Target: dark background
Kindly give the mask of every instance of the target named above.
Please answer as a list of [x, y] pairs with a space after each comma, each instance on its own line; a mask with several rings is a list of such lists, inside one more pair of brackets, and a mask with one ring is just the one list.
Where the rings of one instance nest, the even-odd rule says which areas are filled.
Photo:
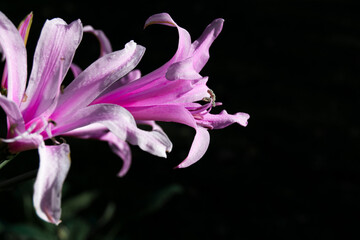
[[[207, 154], [196, 164], [186, 169], [172, 169], [184, 159], [191, 144], [194, 130], [178, 124], [161, 124], [175, 145], [167, 160], [154, 157], [133, 147], [133, 165], [124, 179], [115, 177], [122, 163], [111, 152], [106, 143], [68, 139], [72, 152], [72, 166], [64, 187], [63, 202], [63, 223], [57, 228], [44, 223], [35, 216], [31, 201], [33, 180], [27, 181], [0, 191], [0, 238], [7, 239], [90, 239], [265, 239], [272, 237], [279, 239], [358, 239], [360, 211], [360, 132], [358, 115], [360, 99], [360, 5], [355, 1], [239, 1], [206, 1], [98, 1], [85, 3], [38, 1], [1, 1], [0, 9], [17, 25], [29, 11], [34, 11], [34, 19], [28, 42], [29, 62], [42, 26], [46, 18], [60, 17], [69, 22], [80, 18], [84, 24], [103, 30], [111, 40], [114, 51], [122, 48], [131, 39], [148, 48], [139, 67], [145, 74], [165, 63], [177, 49], [177, 29], [154, 25], [144, 30], [142, 25], [150, 15], [161, 12], [168, 12], [178, 24], [188, 30], [194, 41], [214, 18], [225, 18], [224, 30], [210, 49], [211, 58], [201, 74], [210, 77], [208, 85], [216, 94], [218, 100], [224, 103], [223, 108], [232, 113], [239, 111], [250, 113], [251, 117], [246, 128], [234, 125], [222, 130], [211, 131], [211, 143]], [[37, 168], [38, 159], [36, 150], [22, 154], [0, 172], [0, 181]], [[99, 50], [95, 37], [85, 34], [74, 61], [84, 68], [96, 59]]]

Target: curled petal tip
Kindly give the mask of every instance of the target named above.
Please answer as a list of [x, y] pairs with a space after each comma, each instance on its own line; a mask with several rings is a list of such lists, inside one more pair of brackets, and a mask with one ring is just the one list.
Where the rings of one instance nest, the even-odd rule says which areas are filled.
[[240, 112], [236, 114], [239, 118], [239, 124], [245, 127], [248, 125], [248, 121], [250, 117], [250, 115], [246, 113], [244, 113]]
[[220, 18], [216, 19], [211, 23], [215, 25], [215, 34], [213, 34], [217, 37], [220, 33], [222, 30], [224, 22], [224, 19]]
[[168, 13], [161, 13], [153, 15], [146, 20], [144, 27], [144, 29], [148, 27], [150, 25], [156, 24], [160, 24], [175, 27], [177, 27], [176, 23], [173, 20]]

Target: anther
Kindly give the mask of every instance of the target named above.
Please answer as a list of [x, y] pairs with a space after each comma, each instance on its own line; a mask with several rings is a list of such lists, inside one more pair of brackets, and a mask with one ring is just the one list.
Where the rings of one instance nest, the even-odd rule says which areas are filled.
[[48, 119], [48, 123], [50, 123], [54, 125], [55, 127], [57, 125], [55, 121], [51, 119]]
[[210, 89], [209, 88], [207, 92], [211, 95], [210, 96], [214, 103], [215, 103], [216, 99], [216, 94], [215, 96], [214, 92]]
[[216, 105], [215, 100], [216, 100], [216, 96], [212, 90], [210, 89], [207, 90], [207, 91], [210, 95], [210, 97], [204, 97], [202, 100], [206, 102], [211, 102], [213, 107], [217, 106]]

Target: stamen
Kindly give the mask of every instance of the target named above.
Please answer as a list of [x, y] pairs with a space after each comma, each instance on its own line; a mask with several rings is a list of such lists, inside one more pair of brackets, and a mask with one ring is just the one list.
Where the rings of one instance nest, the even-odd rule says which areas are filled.
[[215, 100], [216, 102], [216, 96], [212, 90], [210, 89], [208, 89], [207, 92], [209, 93], [210, 97], [204, 97], [202, 100], [206, 102], [211, 102], [213, 107], [217, 106], [216, 105]]
[[55, 145], [60, 145], [67, 142], [66, 141], [64, 138], [60, 137], [58, 138], [62, 141], [61, 142], [57, 141], [55, 137], [51, 137], [53, 138], [50, 138]]
[[197, 114], [202, 115], [203, 115], [207, 113], [211, 110], [212, 106], [212, 103], [208, 103], [206, 104], [201, 106], [197, 108], [192, 109], [190, 110], [193, 115]]
[[207, 92], [211, 95], [210, 96], [214, 103], [215, 103], [216, 99], [216, 96], [214, 92], [210, 89], [209, 88]]
[[34, 133], [31, 132], [37, 127], [38, 121], [36, 121], [32, 124], [30, 126], [28, 129], [21, 133], [17, 128], [17, 124], [15, 124], [11, 125], [9, 130], [11, 134], [17, 134], [17, 136], [13, 138], [7, 139], [1, 139], [2, 142], [9, 143], [16, 142], [17, 140], [24, 139], [29, 139], [33, 137], [40, 137], [39, 134], [40, 133], [45, 129], [48, 124], [46, 122], [44, 118], [42, 118], [43, 124], [43, 125], [39, 130]]
[[7, 143], [11, 143], [16, 141], [20, 139], [26, 138], [30, 138], [31, 136], [31, 131], [35, 128], [36, 124], [36, 122], [29, 127], [29, 129], [22, 133], [17, 129], [17, 124], [14, 124], [10, 126], [10, 130], [9, 128], [11, 134], [17, 134], [17, 136], [13, 138], [7, 139], [0, 139], [4, 142]]
[[53, 137], [49, 139], [53, 140], [52, 141], [54, 145], [60, 145], [60, 142], [59, 142]]
[[54, 127], [55, 126], [57, 125], [55, 121], [51, 119], [48, 119], [45, 129], [46, 133], [47, 133], [48, 137], [52, 139], [55, 144], [55, 142], [52, 138], [52, 133], [50, 127], [51, 127], [50, 125], [51, 123]]

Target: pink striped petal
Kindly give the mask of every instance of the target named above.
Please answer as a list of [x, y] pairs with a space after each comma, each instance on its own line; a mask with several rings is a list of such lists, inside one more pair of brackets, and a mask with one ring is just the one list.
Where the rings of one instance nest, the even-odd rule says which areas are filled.
[[7, 94], [8, 99], [12, 100], [19, 106], [22, 100], [25, 89], [27, 76], [27, 55], [23, 39], [22, 38], [17, 29], [9, 19], [0, 11], [0, 48], [2, 52], [6, 59], [6, 64], [8, 73]]
[[168, 138], [163, 132], [155, 130], [153, 131], [145, 131], [138, 128], [132, 115], [125, 109], [119, 106], [111, 104], [98, 104], [96, 105], [92, 105], [74, 112], [72, 116], [68, 118], [63, 118], [60, 120], [54, 119], [57, 124], [52, 130], [53, 135], [60, 135], [78, 128], [86, 126], [91, 124], [98, 123], [102, 124], [106, 127], [116, 136], [122, 140], [134, 145], [138, 145], [141, 149], [157, 156], [166, 157], [166, 152], [171, 152], [172, 144]]
[[228, 114], [226, 110], [224, 110], [219, 113], [221, 114], [211, 114], [209, 113], [202, 116], [202, 119], [196, 121], [200, 125], [201, 125], [209, 127], [210, 125], [211, 129], [221, 129], [226, 127], [234, 123], [237, 123], [245, 127], [248, 123], [248, 119], [250, 118], [249, 114], [240, 112], [232, 115], [233, 114]]
[[197, 40], [193, 42], [192, 47], [192, 51], [193, 66], [195, 70], [195, 71], [200, 72], [207, 62], [209, 58], [209, 49], [215, 39], [217, 38], [221, 31], [223, 27], [224, 20], [222, 19], [216, 19], [210, 24], [209, 24], [202, 34]]
[[130, 72], [126, 75], [115, 82], [104, 91], [99, 97], [106, 95], [111, 92], [115, 91], [123, 86], [124, 86], [134, 81], [139, 79], [141, 76], [141, 71], [136, 69]]
[[[208, 89], [206, 85], [207, 78], [189, 81], [180, 79], [177, 81], [169, 81], [164, 78], [155, 80], [154, 82], [134, 91], [123, 93], [123, 89], [127, 89], [127, 85], [114, 90], [105, 94], [94, 100], [92, 104], [101, 103], [112, 103], [120, 105], [124, 107], [131, 107], [159, 105], [187, 102], [198, 101], [210, 94], [206, 93]], [[138, 81], [142, 81], [141, 77]]]
[[0, 105], [6, 114], [9, 122], [8, 123], [8, 136], [9, 138], [14, 136], [14, 132], [13, 134], [12, 131], [15, 130], [11, 128], [15, 127], [21, 132], [25, 132], [25, 123], [22, 116], [20, 111], [19, 108], [15, 102], [1, 95], [0, 96]]
[[[27, 41], [30, 29], [32, 22], [33, 16], [32, 11], [31, 13], [27, 15], [27, 16], [19, 25], [18, 30], [20, 34], [24, 41], [24, 45], [26, 46]], [[1, 87], [4, 89], [7, 89], [7, 80], [8, 74], [6, 62], [5, 64], [2, 79], [1, 83]]]
[[70, 167], [70, 150], [68, 145], [66, 144], [47, 146], [44, 143], [39, 146], [38, 150], [40, 159], [39, 169], [34, 186], [34, 190], [33, 201], [36, 212], [39, 217], [46, 221], [57, 225], [61, 222], [60, 218], [61, 214], [61, 195], [63, 183], [66, 177]]
[[81, 20], [75, 21], [68, 25], [61, 19], [57, 18], [46, 22], [42, 30], [36, 49], [34, 56], [33, 66], [25, 96], [24, 101], [21, 105], [21, 109], [26, 122], [42, 114], [52, 106], [56, 98], [60, 92], [60, 86], [69, 68], [76, 50], [82, 38], [82, 25], [80, 21]]
[[129, 72], [137, 65], [144, 53], [145, 48], [132, 41], [127, 44], [123, 50], [118, 51], [108, 54], [101, 58], [100, 58], [86, 69], [73, 81], [64, 89], [64, 93], [60, 95], [58, 105], [53, 114], [50, 118], [54, 120], [60, 118], [64, 119], [71, 115], [79, 109], [88, 105], [108, 87], [117, 80], [124, 76]]
[[202, 78], [198, 71], [195, 70], [193, 66], [193, 58], [189, 58], [182, 61], [177, 62], [171, 65], [168, 69], [166, 73], [166, 78], [169, 80], [176, 80], [180, 79], [187, 80], [193, 80]]
[[191, 127], [196, 128], [196, 123], [192, 115], [184, 106], [178, 105], [157, 105], [159, 106], [139, 107], [130, 107], [126, 109], [133, 115], [136, 120], [149, 120], [169, 122], [175, 122], [187, 125]]
[[195, 128], [196, 132], [192, 145], [188, 154], [187, 158], [179, 164], [176, 168], [184, 168], [189, 166], [195, 163], [203, 157], [207, 150], [210, 142], [210, 136], [208, 132], [205, 128], [199, 126]]

